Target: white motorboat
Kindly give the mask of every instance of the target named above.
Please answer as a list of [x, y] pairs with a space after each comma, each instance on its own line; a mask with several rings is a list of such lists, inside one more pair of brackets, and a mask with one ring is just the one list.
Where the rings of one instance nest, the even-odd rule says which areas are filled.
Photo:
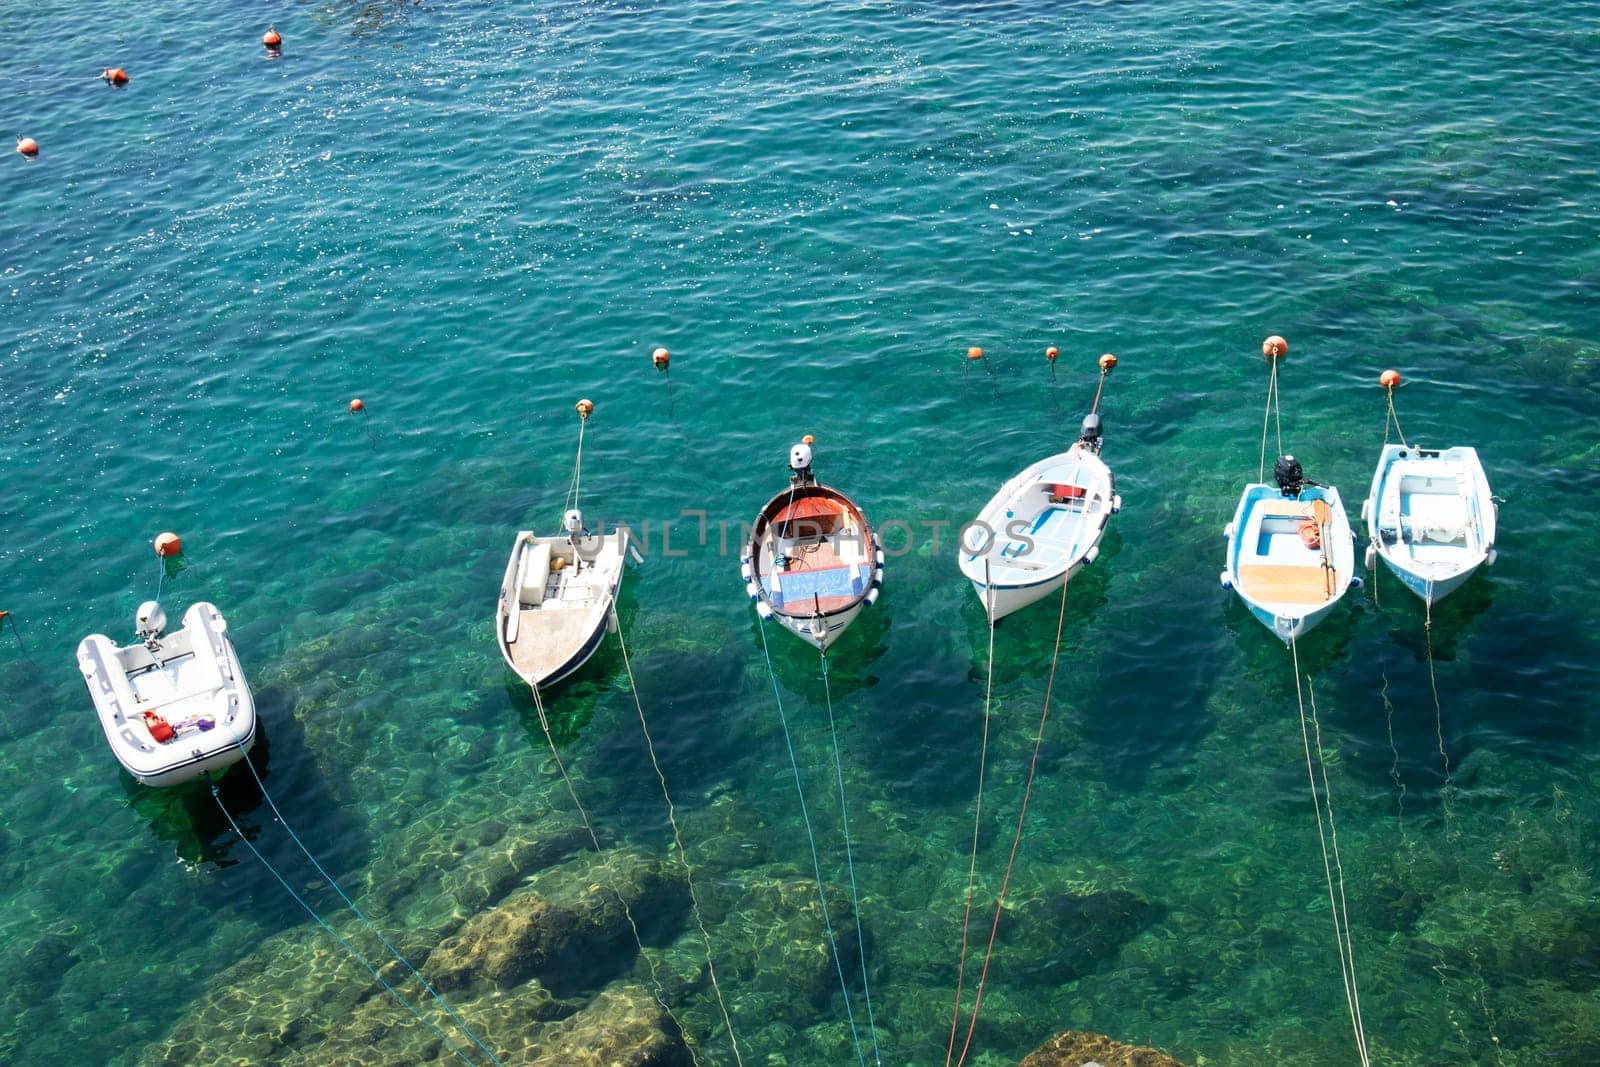
[[1362, 513], [1369, 537], [1367, 565], [1370, 570], [1379, 557], [1402, 582], [1430, 606], [1463, 584], [1480, 565], [1494, 562], [1497, 512], [1487, 479], [1475, 448], [1460, 446], [1434, 451], [1393, 443], [1383, 448]]
[[993, 623], [1049, 594], [1098, 556], [1098, 547], [1110, 517], [1122, 508], [1112, 473], [1100, 457], [1102, 434], [1101, 417], [1093, 412], [1084, 418], [1079, 439], [1066, 451], [1035, 463], [1006, 482], [962, 533], [959, 560], [961, 571], [971, 582]]
[[867, 606], [875, 602], [881, 587], [884, 555], [862, 510], [840, 491], [816, 482], [811, 469], [813, 439], [808, 435], [790, 450], [791, 486], [768, 501], [755, 520], [750, 541], [741, 559], [741, 575], [762, 619], [775, 617], [784, 627], [824, 652]]
[[505, 661], [520, 678], [538, 690], [564, 680], [589, 660], [602, 642], [620, 586], [629, 544], [629, 529], [621, 525], [608, 534], [590, 535], [584, 528], [582, 513], [573, 508], [564, 515], [565, 534], [543, 537], [526, 530], [517, 533], [500, 590], [496, 619], [496, 638]]
[[124, 769], [143, 785], [172, 786], [206, 773], [220, 771], [243, 758], [256, 738], [256, 710], [236, 652], [228, 638], [226, 622], [215, 605], [197, 601], [183, 614], [183, 628], [166, 635], [166, 617], [157, 601], [147, 601], [137, 610], [137, 642], [123, 648], [101, 633], [87, 636], [78, 645], [77, 658], [109, 745]]
[[1245, 487], [1232, 520], [1223, 528], [1227, 543], [1227, 564], [1219, 579], [1224, 588], [1232, 588], [1261, 623], [1286, 643], [1308, 632], [1327, 615], [1349, 587], [1361, 583], [1354, 575], [1354, 536], [1336, 488], [1305, 481], [1300, 463], [1291, 456], [1282, 456], [1274, 467], [1276, 485], [1255, 482]]

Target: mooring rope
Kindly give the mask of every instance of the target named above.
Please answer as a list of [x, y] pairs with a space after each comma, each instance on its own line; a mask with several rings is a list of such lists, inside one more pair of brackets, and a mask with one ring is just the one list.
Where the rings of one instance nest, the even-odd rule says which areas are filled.
[[955, 1001], [947, 1050], [946, 1067], [949, 1067], [954, 1057], [954, 1046], [958, 1026], [968, 946], [971, 911], [975, 888], [975, 872], [981, 821], [981, 814], [992, 703], [995, 621], [993, 617], [994, 597], [990, 563], [986, 557], [985, 564], [986, 613], [989, 625], [988, 642], [988, 660], [977, 792], [975, 802], [972, 843], [967, 883]]
[[1409, 447], [1401, 429], [1393, 399], [1394, 385], [1387, 385], [1387, 412], [1385, 426], [1385, 445], [1388, 445], [1388, 433], [1390, 422], [1393, 424], [1396, 434], [1400, 439], [1402, 446]]
[[[657, 964], [646, 951], [634, 917], [627, 901], [615, 887], [606, 885], [621, 906], [640, 954], [649, 968], [655, 989], [653, 996], [683, 1036], [692, 1061], [698, 1066], [699, 1062], [693, 1043], [688, 1037], [689, 1032], [682, 1024], [667, 1002], [665, 990], [660, 980]], [[562, 778], [597, 855], [603, 852], [591, 822], [560, 756], [549, 726], [539, 687], [530, 681], [529, 685], [532, 692], [540, 724]]]
[[1269, 357], [1270, 369], [1269, 384], [1264, 414], [1260, 461], [1258, 475], [1258, 482], [1265, 482], [1265, 459], [1268, 436], [1268, 427], [1274, 415], [1278, 413], [1278, 429], [1277, 434], [1278, 454], [1282, 456], [1281, 423], [1281, 415], [1278, 411], [1278, 402], [1277, 359]]
[[581, 419], [572, 478], [567, 495], [564, 510], [571, 510], [578, 507], [578, 502], [581, 474], [582, 448], [587, 417], [583, 415]]
[[243, 832], [223, 802], [214, 780], [206, 772], [205, 777], [213, 797], [234, 832], [286, 891], [313, 919], [320, 927], [337, 941], [353, 959], [359, 962], [392, 997], [432, 1031], [457, 1058], [470, 1065], [474, 1062], [434, 1024], [382, 977], [377, 968], [318, 914], [313, 907], [296, 892], [289, 883], [272, 865]]
[[1004, 902], [1023, 834], [1024, 823], [1034, 782], [1058, 666], [1069, 581], [1064, 579], [1051, 665], [1039, 724], [1006, 869], [996, 901], [994, 915], [976, 990], [974, 1004], [961, 1054], [956, 1067], [964, 1064], [973, 1039]]
[[826, 651], [821, 650], [821, 669], [841, 807], [841, 822], [856, 928], [869, 1030], [873, 1046], [874, 1062], [881, 1065], [881, 1056], [876, 1033], [860, 908], [853, 861], [853, 849], [850, 836], [841, 756], [833, 709]]
[[252, 776], [276, 819], [323, 879], [358, 918], [363, 926], [379, 940], [385, 948], [410, 974], [418, 979], [424, 989], [448, 1016], [497, 1067], [503, 1067], [502, 1062], [447, 1003], [427, 980], [373, 924], [311, 852], [278, 809], [243, 745], [242, 740], [236, 737], [235, 741]]
[[[758, 626], [768, 673], [771, 682], [796, 786], [803, 822], [810, 846], [816, 884], [827, 936], [840, 982], [842, 994], [854, 1045], [859, 1063], [865, 1067], [865, 1060], [834, 932], [826, 900], [816, 842], [808, 812], [797, 758], [790, 733], [770, 655], [770, 649], [765, 633], [765, 620], [758, 618]], [[859, 926], [860, 918], [858, 914], [855, 920]]]
[[[1370, 1063], [1359, 1001], [1353, 948], [1345, 899], [1344, 877], [1339, 857], [1331, 796], [1327, 779], [1314, 700], [1314, 689], [1311, 695], [1311, 721], [1316, 734], [1317, 763], [1322, 769], [1322, 798], [1318, 796], [1317, 777], [1313, 766], [1311, 736], [1307, 729], [1306, 702], [1302, 691], [1296, 639], [1291, 637], [1290, 641], [1308, 776], [1316, 817], [1330, 901], [1330, 914], [1334, 924], [1343, 985], [1360, 1062], [1365, 1067]], [[1325, 834], [1322, 811], [1325, 798], [1327, 809], [1327, 829]], [[1329, 837], [1332, 841], [1332, 859], [1330, 864]], [[1335, 891], [1335, 872], [1337, 872], [1337, 898]]]
[[1441, 788], [1441, 805], [1447, 831], [1453, 837], [1457, 833], [1450, 799], [1453, 786], [1452, 772], [1442, 730], [1442, 710], [1438, 691], [1432, 641], [1431, 597], [1432, 585], [1431, 579], [1426, 587], [1428, 595], [1425, 599], [1425, 647], [1430, 687], [1435, 713], [1436, 739], [1443, 770], [1443, 782]]
[[691, 909], [703, 944], [710, 981], [729, 1034], [736, 1062], [742, 1067], [742, 1057], [730, 1014], [718, 981], [712, 956], [709, 936], [699, 903], [693, 875], [675, 816], [675, 808], [662, 770], [659, 764], [640, 699], [637, 685], [631, 667], [620, 618], [612, 606], [611, 616], [615, 624], [629, 685], [647, 747], [650, 760], [660, 783], [678, 857], [683, 869], [690, 897]]

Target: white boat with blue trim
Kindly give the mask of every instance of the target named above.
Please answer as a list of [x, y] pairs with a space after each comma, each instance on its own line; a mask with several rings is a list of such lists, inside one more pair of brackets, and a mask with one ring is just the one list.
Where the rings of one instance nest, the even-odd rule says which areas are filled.
[[1430, 606], [1462, 585], [1480, 565], [1494, 563], [1497, 513], [1490, 486], [1475, 448], [1463, 446], [1432, 450], [1391, 443], [1383, 448], [1362, 513], [1370, 540], [1367, 563], [1370, 570], [1378, 557], [1409, 588]]
[[972, 583], [992, 623], [1050, 594], [1098, 556], [1099, 544], [1111, 516], [1122, 508], [1111, 471], [1100, 457], [1103, 433], [1100, 415], [1092, 413], [1084, 418], [1079, 439], [1066, 451], [1034, 463], [1006, 482], [984, 507], [976, 519], [963, 528], [959, 550], [959, 569]]
[[1361, 582], [1354, 574], [1354, 536], [1337, 489], [1305, 480], [1300, 463], [1288, 455], [1279, 458], [1274, 469], [1276, 485], [1255, 482], [1245, 487], [1233, 517], [1223, 530], [1227, 541], [1227, 564], [1219, 579], [1224, 587], [1234, 590], [1256, 618], [1285, 643], [1304, 635], [1329, 614], [1348, 588]]
[[255, 741], [257, 730], [255, 706], [223, 616], [213, 604], [198, 601], [184, 613], [182, 628], [167, 635], [165, 614], [157, 601], [146, 601], [137, 611], [136, 642], [122, 648], [103, 634], [90, 634], [79, 643], [76, 656], [109, 746], [123, 768], [140, 783], [151, 786], [173, 786], [210, 772], [219, 772], [243, 758]]
[[775, 618], [783, 627], [824, 652], [863, 611], [878, 599], [883, 577], [884, 555], [862, 510], [841, 491], [816, 482], [811, 468], [813, 439], [808, 435], [790, 449], [791, 486], [768, 501], [755, 519], [750, 540], [741, 558], [741, 576], [762, 620]]

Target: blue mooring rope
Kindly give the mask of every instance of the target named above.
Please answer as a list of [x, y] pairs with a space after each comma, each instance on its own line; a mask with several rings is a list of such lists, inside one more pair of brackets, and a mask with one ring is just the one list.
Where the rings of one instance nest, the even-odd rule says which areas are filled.
[[[765, 621], [758, 618], [758, 630], [761, 636], [764, 656], [772, 686], [794, 776], [803, 820], [811, 850], [817, 888], [827, 935], [841, 984], [841, 990], [859, 1062], [865, 1067], [865, 1062], [834, 932], [826, 902], [816, 842], [809, 817], [796, 755], [784, 711], [765, 633]], [[859, 914], [856, 918], [859, 930]]]
[[304, 844], [275, 805], [264, 783], [254, 767], [241, 743], [236, 739], [244, 757], [243, 761], [250, 771], [275, 817], [321, 876], [365, 926], [423, 987], [440, 1007], [497, 1067], [505, 1067], [495, 1055], [445, 1001], [442, 997], [385, 936], [377, 929]]
[[387, 992], [433, 1032], [449, 1050], [470, 1067], [472, 1061], [433, 1023], [424, 1016], [382, 977], [378, 970], [343, 937], [318, 915], [311, 905], [300, 896], [262, 854], [242, 831], [223, 802], [214, 780], [206, 772], [205, 777], [211, 793], [234, 832], [298, 904], [331, 936], [380, 983]]
[[875, 1063], [881, 1064], [871, 997], [860, 909], [853, 863], [853, 852], [849, 831], [842, 763], [831, 697], [827, 658], [825, 650], [821, 655], [821, 668], [840, 799], [842, 827], [853, 908], [855, 913], [859, 954], [862, 969], [864, 994], [868, 1017], [869, 1033], [872, 1039]]

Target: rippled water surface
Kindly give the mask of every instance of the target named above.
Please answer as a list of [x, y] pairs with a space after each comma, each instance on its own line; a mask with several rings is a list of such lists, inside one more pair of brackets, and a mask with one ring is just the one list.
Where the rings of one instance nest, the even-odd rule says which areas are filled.
[[[1364, 1030], [1375, 1062], [1586, 1063], [1600, 1059], [1596, 584], [1591, 514], [1600, 494], [1599, 6], [1595, 4], [495, 3], [77, 4], [40, 0], [2, 15], [5, 130], [39, 139], [39, 157], [0, 159], [0, 611], [0, 827], [0, 1058], [16, 1063], [343, 1062], [338, 1022], [315, 1034], [315, 1005], [355, 1003], [403, 1059], [457, 1059], [310, 920], [201, 790], [149, 791], [120, 776], [92, 714], [72, 650], [90, 631], [122, 636], [159, 579], [153, 534], [180, 531], [187, 554], [163, 581], [169, 613], [208, 598], [227, 614], [265, 726], [255, 759], [282, 815], [367, 915], [415, 959], [491, 902], [462, 888], [506, 841], [547, 842], [584, 809], [609, 855], [689, 863], [743, 1063], [865, 1062], [944, 1062], [956, 992], [990, 656], [982, 609], [955, 569], [950, 536], [1012, 472], [1068, 442], [1094, 394], [1099, 353], [1119, 355], [1100, 404], [1124, 510], [1066, 599], [1061, 650], [1021, 841], [967, 1063], [1009, 1064], [1066, 1027], [1159, 1047], [1190, 1063], [1356, 1063], [1290, 654], [1218, 586], [1224, 522], [1260, 463], [1267, 333], [1285, 335], [1283, 443], [1357, 512], [1387, 427], [1379, 371], [1401, 369], [1397, 406], [1408, 439], [1477, 446], [1500, 500], [1500, 559], [1432, 613], [1382, 573], [1297, 647], [1311, 747], [1325, 758]], [[591, 517], [632, 523], [648, 558], [629, 572], [620, 617], [656, 755], [675, 802], [679, 854], [615, 638], [545, 705], [569, 793], [532, 700], [498, 657], [491, 615], [515, 530], [556, 527], [572, 470], [580, 395], [597, 404], [584, 441], [582, 499]], [[856, 496], [889, 541], [886, 591], [829, 658], [770, 628], [771, 663], [738, 579], [737, 530], [784, 481], [787, 446], [814, 433], [819, 475]], [[1041, 723], [1059, 601], [1050, 598], [998, 628], [964, 1005], [969, 1009]], [[692, 922], [607, 981], [660, 989], [703, 1064], [736, 1062]], [[850, 901], [828, 697], [832, 698], [868, 979], [795, 963], [821, 947], [781, 940], [817, 903], [790, 742], [831, 903]], [[373, 959], [384, 959], [237, 767], [221, 791], [244, 833], [301, 896]], [[456, 1006], [507, 1063], [535, 1048], [543, 1021], [485, 996]], [[269, 20], [285, 35], [279, 60], [258, 44]], [[109, 64], [132, 75], [119, 91], [94, 76]]]

